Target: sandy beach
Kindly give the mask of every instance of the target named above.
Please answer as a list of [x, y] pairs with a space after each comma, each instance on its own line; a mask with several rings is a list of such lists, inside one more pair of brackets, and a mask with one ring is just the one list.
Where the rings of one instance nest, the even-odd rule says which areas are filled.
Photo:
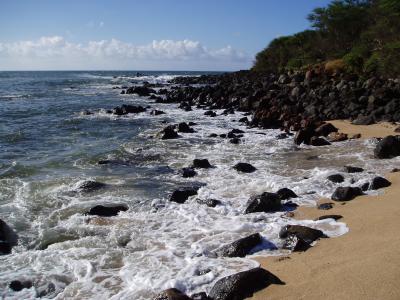
[[[400, 287], [399, 283], [400, 273], [399, 265], [400, 261], [400, 236], [397, 231], [400, 226], [400, 173], [390, 173], [385, 177], [392, 182], [391, 186], [385, 189], [381, 195], [375, 196], [361, 196], [344, 204], [336, 203], [333, 209], [327, 211], [317, 210], [316, 208], [302, 207], [295, 212], [295, 219], [314, 219], [320, 216], [330, 214], [343, 215], [341, 221], [346, 223], [350, 232], [340, 237], [321, 240], [312, 248], [304, 253], [294, 253], [284, 259], [273, 257], [257, 259], [262, 266], [279, 277], [286, 285], [281, 286], [273, 285], [255, 294], [251, 299], [390, 299], [400, 299]], [[356, 126], [347, 121], [334, 121], [332, 122], [342, 132], [350, 134], [362, 133], [362, 138], [379, 137], [394, 134], [395, 126], [387, 123], [365, 126]], [[321, 202], [334, 202], [327, 199], [320, 199]]]

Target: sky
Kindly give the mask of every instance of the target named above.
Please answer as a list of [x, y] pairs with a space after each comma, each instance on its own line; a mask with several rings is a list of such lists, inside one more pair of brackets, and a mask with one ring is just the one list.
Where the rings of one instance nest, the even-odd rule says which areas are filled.
[[306, 17], [314, 8], [324, 6], [331, 1], [327, 0], [95, 0], [0, 0], [0, 70], [173, 70], [228, 71], [250, 68], [257, 52], [265, 48], [272, 39], [304, 30], [310, 27]]

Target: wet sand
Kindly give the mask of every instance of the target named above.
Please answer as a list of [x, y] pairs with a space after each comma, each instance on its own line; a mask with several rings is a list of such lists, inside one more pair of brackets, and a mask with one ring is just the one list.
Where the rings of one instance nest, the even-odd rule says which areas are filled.
[[[320, 240], [314, 247], [303, 253], [294, 253], [284, 259], [275, 257], [263, 258], [257, 258], [263, 267], [278, 276], [286, 285], [281, 286], [273, 285], [255, 294], [251, 299], [375, 299], [400, 299], [400, 235], [398, 231], [400, 227], [400, 173], [390, 173], [385, 177], [392, 182], [391, 186], [383, 190], [381, 195], [375, 196], [361, 196], [345, 204], [335, 203], [334, 208], [326, 211], [308, 207], [300, 207], [295, 213], [295, 219], [313, 219], [320, 216], [330, 214], [342, 215], [344, 219], [338, 220], [345, 222], [349, 228], [349, 232], [341, 237]], [[394, 134], [394, 126], [386, 123], [366, 126], [356, 126], [344, 121], [334, 121], [333, 123], [341, 131], [349, 134], [362, 133], [362, 138], [379, 137]], [[321, 202], [334, 202], [327, 199], [321, 199]], [[394, 165], [393, 168], [399, 168], [400, 166]]]

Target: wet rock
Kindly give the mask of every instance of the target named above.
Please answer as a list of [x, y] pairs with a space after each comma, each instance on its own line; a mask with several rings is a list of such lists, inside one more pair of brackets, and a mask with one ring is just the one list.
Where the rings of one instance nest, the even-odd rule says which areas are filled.
[[373, 179], [369, 187], [372, 190], [376, 190], [378, 189], [387, 187], [391, 185], [391, 182], [384, 178], [379, 176], [374, 178]]
[[241, 140], [239, 140], [241, 139], [236, 137], [231, 139], [228, 141], [232, 144], [239, 144]]
[[247, 117], [243, 117], [239, 119], [238, 122], [244, 123], [247, 124], [249, 123], [249, 121]]
[[160, 110], [152, 110], [150, 113], [150, 115], [157, 116], [158, 115], [165, 114], [165, 112]]
[[172, 125], [170, 125], [166, 127], [159, 133], [159, 136], [161, 136], [161, 139], [165, 140], [168, 139], [174, 139], [179, 138], [179, 136], [177, 132], [175, 131], [175, 127]]
[[195, 131], [194, 129], [190, 127], [187, 123], [183, 122], [178, 124], [178, 132], [189, 133], [194, 133]]
[[366, 191], [369, 189], [370, 184], [371, 183], [367, 182], [363, 184], [362, 183], [361, 189], [364, 193]]
[[155, 297], [153, 300], [194, 300], [188, 297], [188, 296], [177, 289], [173, 288], [172, 288], [165, 290]]
[[[83, 192], [92, 192], [103, 188], [106, 187], [106, 184], [100, 182], [88, 180], [81, 183], [78, 187], [79, 190]], [[99, 161], [99, 165], [100, 163], [102, 161]]]
[[298, 130], [294, 138], [294, 141], [296, 145], [299, 145], [303, 143], [308, 144], [310, 143], [310, 141], [314, 134], [314, 131], [310, 129], [301, 129], [299, 130]]
[[244, 299], [251, 296], [255, 292], [265, 288], [272, 284], [284, 284], [280, 279], [271, 273], [261, 268], [255, 268], [250, 270], [234, 274], [223, 278], [217, 281], [211, 290], [209, 295], [211, 299], [218, 300], [239, 300]]
[[211, 138], [215, 138], [219, 136], [215, 133], [212, 133], [208, 136]]
[[228, 133], [235, 134], [241, 134], [246, 133], [242, 130], [238, 129], [233, 129]]
[[274, 193], [265, 192], [260, 195], [254, 196], [249, 199], [246, 210], [245, 209], [245, 214], [259, 212], [275, 212], [281, 210], [282, 208], [281, 200], [277, 194], [275, 193]]
[[293, 234], [291, 234], [286, 237], [286, 238], [283, 245], [282, 246], [283, 249], [289, 250], [295, 252], [303, 252], [307, 250], [311, 247], [311, 245], [302, 239]]
[[182, 177], [187, 178], [193, 177], [197, 175], [197, 172], [192, 168], [182, 168], [181, 173], [182, 173]]
[[396, 135], [398, 136], [388, 136], [379, 141], [374, 150], [374, 154], [375, 158], [383, 159], [392, 158], [398, 156], [400, 156], [400, 135]]
[[210, 111], [207, 111], [203, 114], [206, 116], [215, 117], [218, 115], [213, 111], [209, 110]]
[[131, 87], [126, 90], [126, 94], [137, 94], [140, 96], [150, 96], [151, 93], [156, 93], [156, 91], [152, 89], [145, 86], [139, 86], [135, 87]]
[[361, 189], [358, 187], [338, 187], [335, 191], [331, 197], [332, 200], [339, 201], [349, 201], [353, 199], [358, 196], [363, 194]]
[[222, 138], [226, 138], [227, 136], [227, 134], [220, 134], [219, 136]]
[[234, 242], [223, 246], [216, 250], [215, 253], [220, 257], [245, 257], [251, 250], [262, 242], [262, 239], [259, 233], [256, 233], [251, 235], [244, 238], [238, 240]]
[[196, 202], [202, 205], [205, 205], [209, 207], [216, 207], [216, 206], [221, 204], [221, 201], [220, 200], [212, 199], [197, 199]]
[[146, 111], [146, 108], [145, 108], [141, 106], [129, 105], [123, 104], [123, 105], [119, 107], [115, 107], [112, 111], [113, 114], [118, 115], [125, 115], [130, 113], [134, 113], [135, 114], [140, 113]]
[[208, 168], [212, 168], [212, 166], [207, 159], [195, 159], [194, 158], [192, 167], [196, 169], [201, 168], [207, 169]]
[[287, 225], [282, 228], [279, 233], [279, 237], [282, 238], [286, 238], [291, 235], [293, 235], [309, 244], [320, 238], [322, 238], [326, 237], [324, 233], [320, 230], [314, 229], [309, 227], [298, 225]]
[[181, 204], [185, 203], [187, 199], [191, 196], [197, 195], [197, 188], [185, 188], [183, 189], [175, 190], [172, 194], [169, 200], [169, 201], [174, 202]]
[[17, 245], [18, 237], [17, 235], [7, 223], [0, 219], [0, 255], [9, 254], [10, 254], [13, 246]]
[[97, 205], [90, 209], [86, 214], [89, 215], [95, 215], [105, 217], [117, 216], [121, 211], [127, 211], [128, 209], [128, 207], [121, 205], [109, 206]]
[[317, 137], [315, 136], [310, 139], [310, 145], [315, 146], [323, 146], [330, 145], [332, 144], [325, 139], [320, 137]]
[[210, 298], [209, 298], [205, 292], [201, 292], [199, 293], [193, 294], [189, 297], [193, 300], [214, 300]]
[[329, 134], [328, 137], [328, 141], [331, 142], [338, 142], [348, 140], [348, 135], [343, 133], [334, 132], [334, 133]]
[[373, 116], [371, 115], [367, 116], [360, 116], [354, 120], [353, 119], [352, 124], [357, 125], [370, 125], [375, 123], [375, 120]]
[[280, 140], [281, 139], [285, 139], [289, 137], [287, 133], [281, 133], [277, 135], [276, 138], [276, 139]]
[[238, 162], [233, 168], [239, 172], [247, 173], [251, 173], [256, 171], [257, 169], [255, 167], [248, 163]]
[[317, 208], [317, 209], [322, 210], [328, 210], [333, 208], [334, 204], [335, 203], [322, 203], [318, 205]]
[[359, 173], [364, 171], [364, 169], [359, 167], [349, 166], [344, 166], [344, 171], [348, 173]]
[[325, 137], [332, 133], [337, 132], [338, 132], [338, 130], [335, 126], [330, 123], [326, 123], [318, 127], [315, 131], [315, 135], [320, 136], [325, 136]]
[[344, 181], [344, 176], [340, 174], [332, 174], [334, 175], [330, 175], [327, 177], [327, 181], [328, 180], [335, 183], [340, 183]]
[[281, 200], [286, 200], [292, 198], [297, 198], [298, 196], [295, 192], [290, 189], [286, 188], [281, 188], [283, 189], [279, 189], [276, 193]]
[[336, 221], [342, 218], [344, 218], [340, 215], [323, 215], [325, 216], [321, 216], [315, 219], [315, 221], [323, 220], [328, 219], [332, 219]]
[[10, 282], [9, 287], [10, 289], [17, 292], [22, 290], [25, 289], [30, 289], [32, 286], [32, 282], [30, 281], [23, 281], [15, 280]]

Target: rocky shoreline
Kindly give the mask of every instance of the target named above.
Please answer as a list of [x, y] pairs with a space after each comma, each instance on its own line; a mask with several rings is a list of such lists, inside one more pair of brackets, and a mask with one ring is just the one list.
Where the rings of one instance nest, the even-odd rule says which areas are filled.
[[[160, 103], [178, 103], [183, 112], [195, 109], [205, 109], [204, 118], [218, 118], [217, 109], [223, 109], [223, 115], [228, 115], [240, 110], [248, 115], [236, 121], [249, 126], [266, 129], [281, 129], [282, 133], [275, 138], [286, 139], [292, 137], [295, 145], [326, 146], [349, 139], [357, 139], [359, 135], [349, 136], [327, 121], [335, 119], [350, 119], [355, 125], [368, 125], [379, 121], [400, 122], [400, 80], [386, 80], [378, 78], [361, 79], [354, 75], [333, 74], [317, 74], [313, 71], [298, 73], [276, 75], [272, 74], [259, 74], [247, 71], [243, 71], [218, 76], [178, 77], [171, 81], [168, 90], [163, 86], [146, 83], [141, 86], [126, 87], [120, 94], [135, 94]], [[243, 299], [272, 284], [285, 284], [281, 280], [271, 273], [261, 268], [256, 268], [223, 278], [216, 282], [209, 294], [203, 293], [187, 296], [177, 289], [168, 289], [154, 299], [160, 300], [191, 299]], [[283, 187], [275, 192], [266, 192], [249, 198], [244, 214], [260, 212], [292, 211], [298, 206], [289, 199], [298, 197], [294, 191]], [[283, 248], [295, 252], [303, 252], [311, 248], [318, 239], [327, 238], [323, 231], [300, 225], [289, 225], [281, 228], [279, 235], [283, 242]], [[209, 257], [244, 257], [262, 243], [262, 237], [257, 233], [221, 246]], [[338, 202], [346, 202], [364, 194], [368, 190], [374, 190], [388, 187], [391, 183], [383, 177], [376, 176], [372, 181], [359, 187], [339, 186], [331, 196], [331, 200]], [[389, 159], [400, 155], [400, 136], [388, 136], [378, 142], [374, 152], [375, 159]], [[167, 140], [180, 139], [180, 133], [195, 133], [196, 122], [182, 122], [177, 124], [169, 124], [153, 138]], [[161, 115], [166, 112], [141, 106], [124, 104], [111, 110], [106, 110], [106, 114], [121, 116], [132, 114], [147, 113], [151, 116]], [[8, 255], [16, 242], [15, 237], [6, 223], [0, 220], [0, 245], [1, 254]], [[85, 213], [89, 216], [107, 218], [129, 209], [123, 205], [108, 206], [96, 205]], [[195, 177], [199, 169], [215, 168], [210, 161], [205, 158], [193, 160], [193, 164], [180, 170], [183, 178]], [[177, 189], [169, 196], [169, 201], [181, 204], [191, 197], [196, 196], [199, 186]], [[240, 144], [245, 131], [234, 129], [224, 134], [217, 135], [211, 132], [209, 136], [215, 138], [228, 139], [231, 144]], [[78, 188], [81, 193], [106, 188], [102, 182], [86, 181]], [[257, 170], [254, 166], [244, 161], [231, 166], [236, 172], [251, 173]], [[219, 206], [220, 201], [216, 199], [197, 199], [198, 203], [213, 207]], [[29, 283], [16, 281], [8, 286], [14, 290], [30, 287]], [[343, 166], [343, 173], [356, 173], [366, 171], [355, 166]], [[326, 179], [336, 183], [344, 182], [344, 177], [340, 174], [333, 174]], [[98, 165], [109, 165], [121, 163], [117, 161], [99, 160]], [[326, 215], [319, 218], [338, 219], [342, 216]], [[84, 111], [81, 115], [92, 115], [94, 111]], [[320, 209], [329, 209], [329, 205], [326, 205]]]

